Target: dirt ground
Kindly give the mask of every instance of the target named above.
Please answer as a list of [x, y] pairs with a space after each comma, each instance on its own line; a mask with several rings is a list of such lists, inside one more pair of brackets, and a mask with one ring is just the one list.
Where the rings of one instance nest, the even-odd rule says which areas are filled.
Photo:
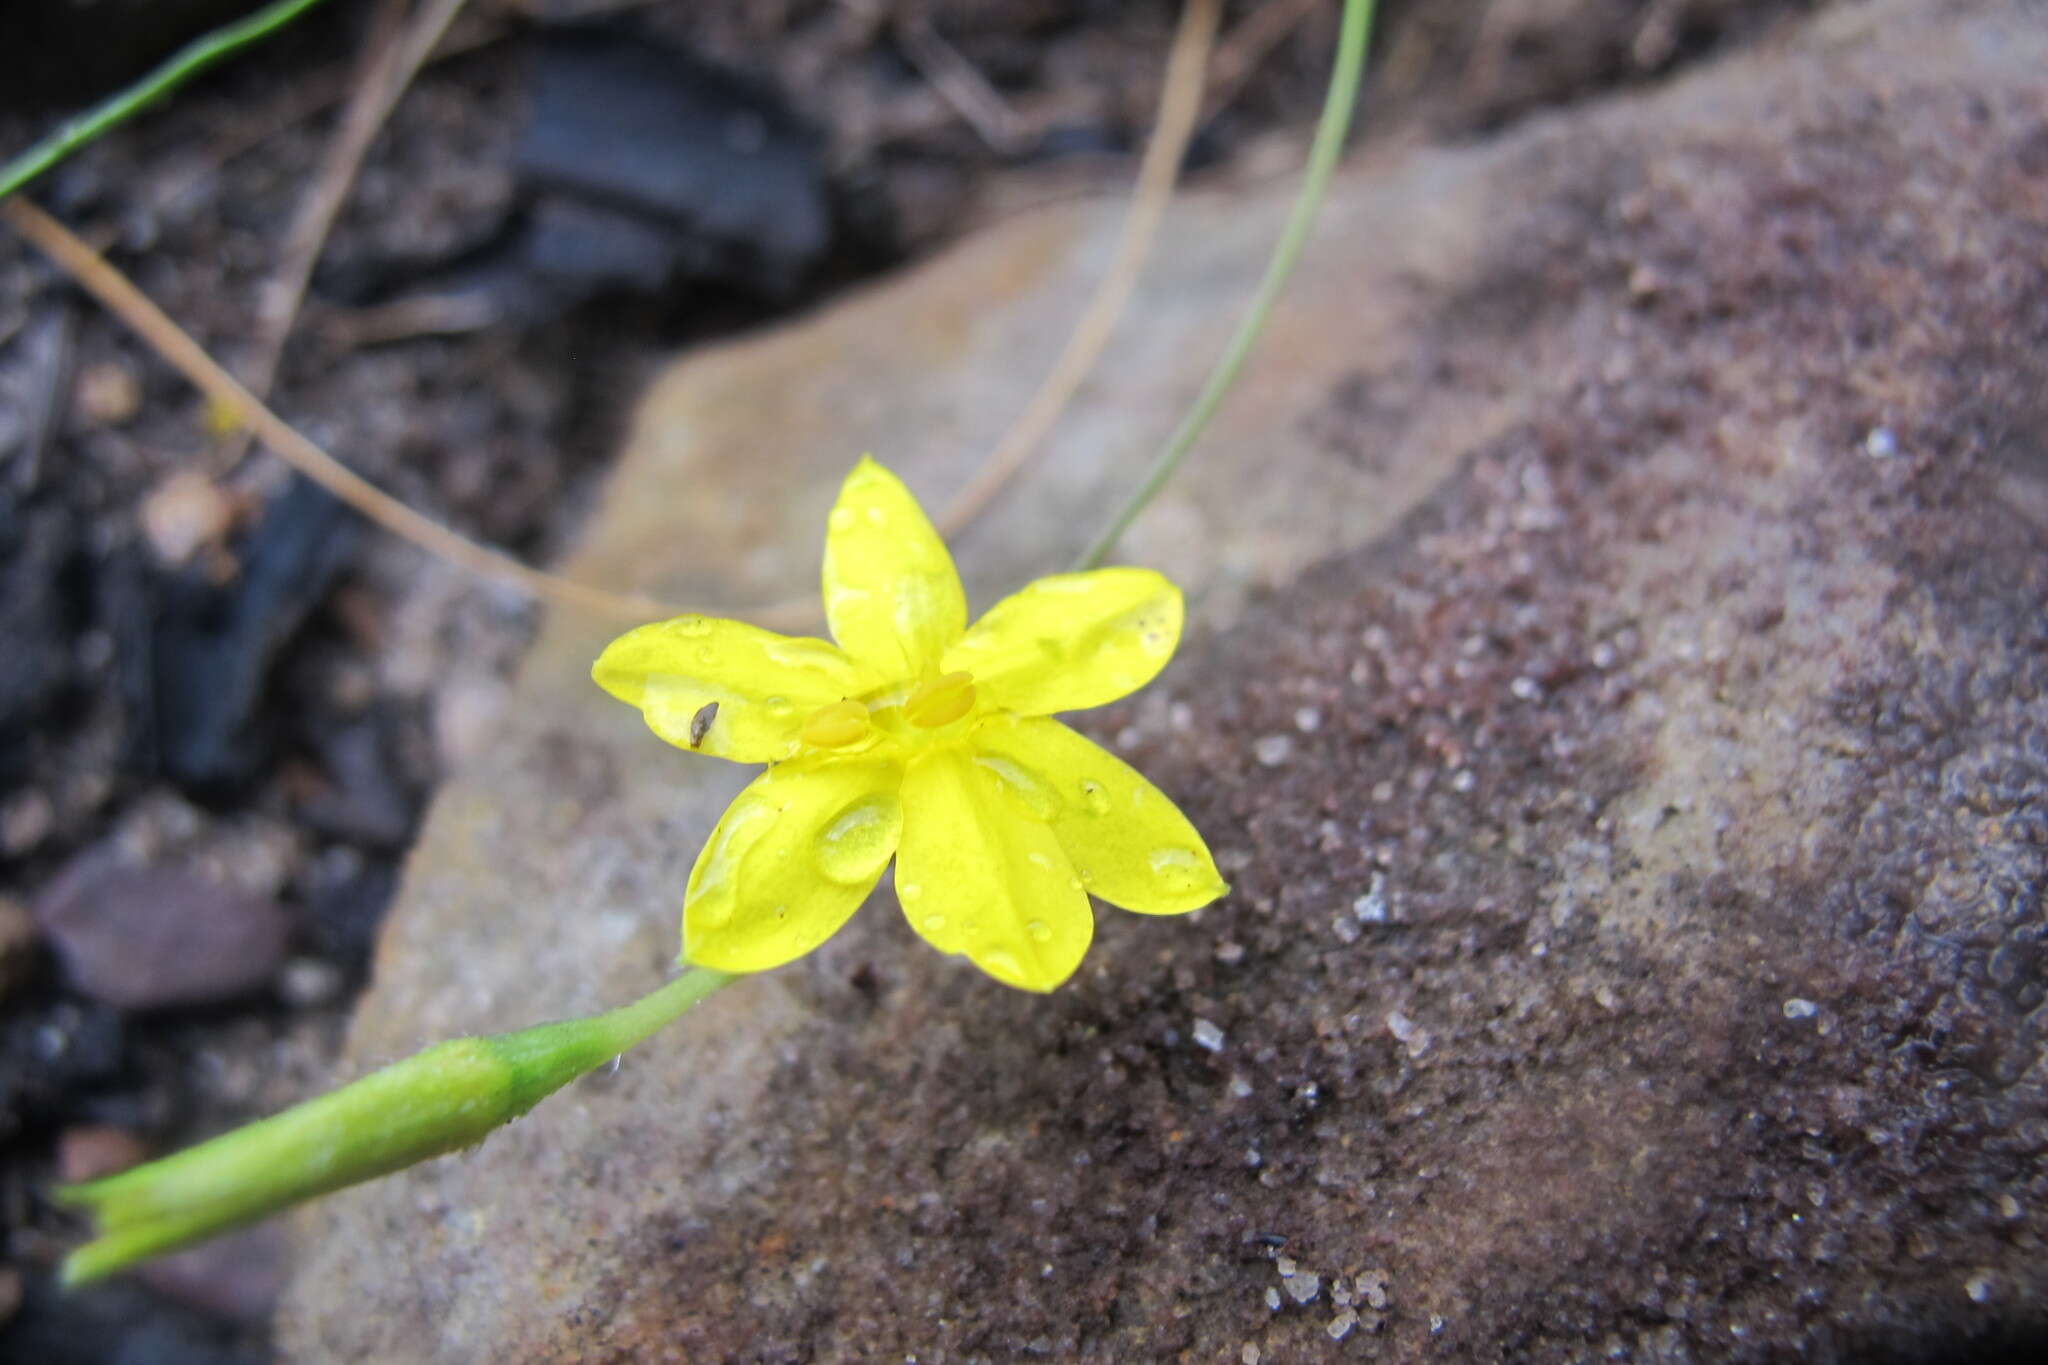
[[[185, 385], [24, 243], [0, 236], [0, 995], [0, 1358], [217, 1362], [265, 1359], [276, 1262], [265, 1233], [91, 1294], [57, 1297], [48, 1273], [80, 1231], [44, 1191], [254, 1117], [315, 1086], [326, 1072], [415, 824], [441, 775], [489, 739], [535, 608], [364, 526], [220, 426]], [[1176, 7], [1031, 0], [616, 4], [476, 0], [378, 139], [316, 272], [272, 391], [276, 409], [388, 490], [459, 530], [544, 564], [572, 538], [642, 379], [680, 349], [812, 307], [1031, 200], [1125, 184], [1150, 116]], [[365, 35], [391, 6], [343, 0], [73, 159], [31, 190], [232, 367], [252, 362], [258, 299], [349, 91]], [[1459, 139], [1770, 33], [1807, 4], [1747, 0], [1465, 0], [1385, 5], [1367, 136]], [[1335, 3], [1228, 4], [1191, 175], [1283, 167], [1321, 99]], [[179, 35], [156, 31], [109, 43], [85, 22], [50, 21], [33, 65], [115, 77]], [[35, 88], [15, 68], [0, 102], [0, 151], [12, 152], [97, 89]], [[652, 129], [607, 115], [604, 90], [641, 89], [670, 115]], [[691, 200], [647, 170], [691, 159], [710, 169]], [[737, 149], [761, 172], [739, 186], [714, 174]], [[220, 6], [169, 6], [203, 28]]]

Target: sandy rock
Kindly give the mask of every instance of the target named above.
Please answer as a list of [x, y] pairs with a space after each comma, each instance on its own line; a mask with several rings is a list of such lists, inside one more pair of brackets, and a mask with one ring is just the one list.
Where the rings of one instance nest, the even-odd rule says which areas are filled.
[[[1263, 352], [1202, 455], [1124, 547], [1188, 579], [1203, 629], [1151, 693], [1082, 721], [1153, 773], [1209, 834], [1234, 893], [1186, 922], [1107, 914], [1077, 980], [1049, 999], [1013, 993], [916, 943], [884, 894], [819, 954], [718, 995], [688, 1022], [464, 1157], [337, 1197], [307, 1218], [281, 1320], [286, 1352], [303, 1360], [1286, 1360], [1873, 1359], [2011, 1340], [2048, 1302], [2041, 949], [2048, 860], [2048, 466], [2043, 457], [2048, 32], [2024, 6], [1890, 4], [1833, 10], [1781, 48], [1471, 146], [1354, 164]], [[1014, 222], [893, 286], [774, 336], [688, 361], [654, 392], [575, 572], [700, 599], [757, 600], [803, 589], [833, 486], [853, 451], [875, 448], [939, 504], [1019, 403], [1108, 248], [1114, 212], [1081, 206]], [[350, 1044], [363, 1067], [450, 1035], [598, 1008], [658, 980], [688, 862], [740, 773], [669, 752], [586, 682], [603, 626], [557, 618], [544, 631], [492, 744], [436, 802]], [[1119, 339], [1120, 367], [1066, 420], [1047, 461], [965, 548], [974, 600], [1063, 558], [1194, 386], [1285, 207], [1276, 190], [1191, 200]]]

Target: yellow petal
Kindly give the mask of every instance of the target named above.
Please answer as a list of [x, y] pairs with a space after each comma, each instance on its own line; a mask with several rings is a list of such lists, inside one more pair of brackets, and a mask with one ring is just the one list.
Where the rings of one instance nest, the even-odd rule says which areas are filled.
[[610, 643], [592, 668], [595, 681], [614, 696], [641, 709], [649, 726], [671, 744], [741, 762], [776, 761], [794, 753], [803, 724], [820, 707], [877, 687], [880, 681], [836, 647], [822, 640], [782, 636], [741, 622], [698, 616], [684, 616], [634, 629]]
[[815, 948], [839, 929], [869, 894], [897, 846], [903, 826], [900, 765], [871, 758], [837, 759], [802, 758], [771, 767], [739, 794], [709, 837], [690, 876], [683, 914], [684, 958], [693, 964], [729, 972], [756, 971], [778, 966]]
[[965, 953], [978, 967], [1008, 985], [1049, 992], [1077, 968], [1093, 935], [1093, 913], [1082, 885], [1050, 829], [1002, 789], [995, 775], [957, 746], [932, 749], [909, 766], [902, 789], [906, 818], [895, 878], [898, 897], [914, 930], [945, 953]]
[[967, 618], [964, 593], [950, 553], [911, 494], [894, 474], [865, 455], [847, 478], [829, 518], [823, 570], [823, 595], [832, 635], [846, 651], [888, 680], [919, 679], [934, 673], [941, 653], [961, 635]]
[[985, 702], [1023, 716], [1098, 706], [1130, 693], [1152, 679], [1174, 653], [1183, 625], [1183, 603], [1179, 589], [1156, 571], [1117, 567], [1041, 578], [994, 606], [943, 656], [942, 669], [970, 671]]
[[1203, 840], [1173, 802], [1133, 768], [1059, 722], [1046, 718], [1002, 717], [981, 726], [971, 740], [979, 761], [1042, 812], [1089, 893], [1124, 909], [1145, 914], [1178, 914], [1198, 908], [1228, 891]]

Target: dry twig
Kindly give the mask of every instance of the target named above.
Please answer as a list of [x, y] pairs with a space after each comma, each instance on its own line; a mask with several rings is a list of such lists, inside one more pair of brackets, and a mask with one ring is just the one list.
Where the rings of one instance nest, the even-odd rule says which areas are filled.
[[459, 11], [465, 0], [425, 0], [403, 31], [392, 31], [406, 0], [389, 0], [372, 27], [368, 57], [342, 120], [315, 179], [301, 203], [285, 242], [277, 270], [260, 294], [255, 358], [247, 369], [246, 387], [260, 398], [267, 399], [288, 338], [323, 246], [371, 147], [390, 114]]
[[1005, 433], [971, 481], [945, 509], [937, 525], [950, 540], [978, 517], [1039, 446], [1100, 356], [1133, 291], [1156, 237], [1201, 110], [1205, 68], [1218, 25], [1221, 0], [1186, 0], [1170, 53], [1155, 127], [1142, 160], [1131, 205], [1109, 267], [1054, 366], [1021, 415]]
[[509, 584], [549, 602], [612, 617], [640, 621], [676, 614], [682, 609], [647, 596], [615, 593], [532, 569], [509, 556], [468, 539], [387, 494], [345, 466], [275, 414], [120, 273], [61, 224], [19, 195], [0, 203], [0, 217], [54, 261], [214, 403], [237, 410], [257, 438], [302, 473], [378, 525], [436, 555], [489, 580]]

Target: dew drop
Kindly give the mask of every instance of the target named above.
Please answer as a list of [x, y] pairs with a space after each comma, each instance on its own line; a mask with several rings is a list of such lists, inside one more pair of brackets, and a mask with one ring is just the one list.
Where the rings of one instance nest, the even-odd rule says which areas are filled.
[[734, 909], [734, 898], [726, 887], [718, 886], [701, 892], [687, 903], [686, 910], [687, 918], [699, 929], [717, 929], [730, 922]]
[[1006, 790], [1041, 820], [1052, 820], [1059, 815], [1063, 803], [1053, 787], [1039, 776], [1008, 758], [989, 754], [976, 754], [976, 761], [982, 768], [994, 775]]
[[945, 917], [941, 914], [931, 914], [924, 917], [921, 922], [923, 930], [928, 934], [938, 934], [945, 929], [947, 922]]
[[849, 508], [840, 506], [832, 509], [828, 518], [828, 528], [834, 531], [845, 531], [851, 529], [856, 523], [856, 514]]
[[1050, 926], [1045, 921], [1033, 919], [1026, 924], [1026, 932], [1033, 940], [1042, 943], [1050, 940], [1052, 933]]
[[903, 901], [913, 901], [921, 897], [923, 890], [920, 884], [913, 882], [898, 882], [897, 889], [899, 899]]
[[1015, 955], [1005, 950], [996, 950], [982, 953], [976, 960], [988, 973], [1007, 982], [1021, 981], [1024, 975], [1021, 963]]
[[1202, 860], [1192, 851], [1184, 848], [1160, 848], [1148, 853], [1147, 860], [1151, 871], [1164, 885], [1177, 891], [1191, 890], [1205, 880]]
[[1054, 866], [1053, 861], [1045, 854], [1035, 851], [1028, 854], [1028, 861], [1033, 865], [1043, 870], [1053, 870]]
[[841, 811], [817, 836], [813, 851], [820, 871], [829, 879], [840, 884], [859, 884], [875, 878], [893, 853], [902, 829], [901, 804], [891, 795], [869, 795], [858, 799]]
[[1110, 799], [1102, 784], [1090, 779], [1084, 779], [1081, 783], [1081, 796], [1083, 807], [1092, 815], [1103, 815], [1108, 813], [1111, 807]]

